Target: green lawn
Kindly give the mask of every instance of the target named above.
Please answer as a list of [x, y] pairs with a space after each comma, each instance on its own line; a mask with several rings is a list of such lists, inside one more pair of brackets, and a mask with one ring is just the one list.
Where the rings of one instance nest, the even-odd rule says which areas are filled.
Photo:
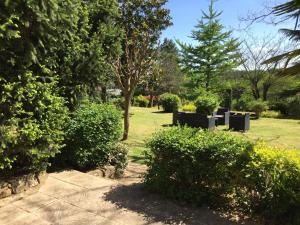
[[[130, 153], [129, 153], [131, 160], [138, 162], [142, 162], [142, 153], [145, 149], [145, 140], [150, 137], [152, 133], [169, 125], [172, 123], [172, 114], [160, 112], [157, 108], [146, 108], [132, 107], [131, 109], [132, 117], [131, 115], [129, 138], [126, 142], [130, 148]], [[251, 120], [249, 132], [242, 134], [243, 133], [232, 132], [235, 134], [244, 136], [252, 140], [262, 139], [270, 144], [290, 148], [300, 149], [300, 120], [282, 119], [273, 119], [264, 118], [257, 120]], [[221, 131], [224, 127], [220, 127], [216, 128]]]

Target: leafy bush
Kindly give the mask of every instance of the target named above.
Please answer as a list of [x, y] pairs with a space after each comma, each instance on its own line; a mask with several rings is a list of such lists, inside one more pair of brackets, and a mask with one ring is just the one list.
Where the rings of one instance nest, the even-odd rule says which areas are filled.
[[197, 205], [206, 204], [216, 207], [230, 208], [245, 213], [255, 214], [279, 224], [291, 224], [298, 225], [300, 221], [300, 155], [298, 151], [279, 149], [260, 143], [254, 145], [240, 137], [232, 136], [228, 133], [204, 131], [188, 128], [171, 128], [158, 132], [148, 143], [150, 151], [146, 153], [146, 162], [149, 168], [144, 179], [147, 188], [155, 192], [161, 193], [167, 197], [192, 203]]
[[259, 118], [262, 112], [268, 110], [268, 103], [264, 101], [260, 100], [254, 100], [249, 103], [248, 110], [255, 112], [257, 118]]
[[145, 177], [145, 183], [152, 191], [159, 192], [168, 197], [198, 204], [216, 204], [222, 202], [227, 201], [235, 186], [236, 172], [242, 168], [241, 165], [245, 151], [251, 148], [251, 143], [240, 138], [232, 136], [227, 133], [217, 133], [188, 128], [172, 128], [157, 133], [148, 143], [150, 150], [146, 155], [146, 161], [149, 169]]
[[289, 106], [288, 101], [284, 100], [280, 100], [278, 101], [273, 101], [269, 103], [269, 109], [275, 111], [279, 111], [282, 115], [287, 116], [288, 116], [288, 110]]
[[128, 152], [129, 152], [128, 148], [125, 144], [119, 143], [117, 143], [113, 148], [110, 154], [109, 160], [109, 164], [115, 167], [116, 173], [119, 177], [123, 174], [128, 164]]
[[182, 110], [182, 111], [187, 112], [196, 112], [196, 107], [194, 103], [190, 103], [183, 105]]
[[233, 102], [233, 108], [238, 111], [245, 111], [249, 110], [249, 103], [253, 101], [254, 100], [252, 96], [246, 93], [245, 93], [241, 95], [241, 97]]
[[272, 218], [280, 224], [300, 224], [300, 155], [295, 151], [291, 150], [279, 149], [267, 146], [263, 143], [258, 143], [250, 154], [250, 158], [243, 171], [244, 175], [244, 182], [247, 192], [244, 192], [244, 198], [241, 199], [244, 204], [242, 208], [247, 208], [251, 211], [263, 215], [268, 218]]
[[125, 102], [123, 97], [115, 97], [117, 98], [112, 98], [110, 101], [110, 103], [117, 107], [118, 109], [123, 110], [124, 110], [125, 106]]
[[265, 111], [261, 113], [261, 117], [268, 118], [281, 118], [282, 116], [282, 114], [278, 111], [266, 110], [268, 111]]
[[135, 105], [141, 107], [147, 107], [149, 104], [149, 100], [144, 97], [145, 96], [140, 95], [136, 97], [135, 96], [134, 101]]
[[204, 115], [210, 115], [216, 110], [219, 105], [219, 104], [218, 100], [216, 96], [211, 94], [205, 94], [207, 95], [199, 96], [197, 99], [195, 103], [196, 107], [196, 112], [201, 114]]
[[77, 110], [74, 117], [67, 126], [66, 137], [66, 147], [64, 151], [64, 154], [72, 165], [81, 169], [91, 168], [108, 164], [110, 155], [119, 139], [121, 132], [122, 125], [121, 124], [121, 113], [114, 106], [103, 104], [102, 105], [93, 103]]
[[0, 101], [0, 177], [6, 177], [19, 175], [34, 172], [38, 172], [46, 169], [48, 164], [48, 159], [56, 154], [63, 146], [62, 142], [64, 137], [64, 133], [63, 129], [68, 117], [67, 110], [65, 106], [65, 102], [62, 98], [55, 95], [55, 82], [49, 83], [45, 83], [38, 80], [38, 78], [33, 76], [30, 71], [25, 74], [19, 75], [16, 82], [6, 82], [0, 78], [0, 88], [1, 92]]
[[289, 115], [297, 118], [300, 118], [300, 95], [296, 96], [295, 96], [288, 99], [288, 111]]
[[169, 93], [165, 93], [160, 96], [160, 101], [163, 108], [165, 112], [171, 112], [176, 111], [180, 108], [181, 104], [181, 100], [180, 99], [177, 95]]

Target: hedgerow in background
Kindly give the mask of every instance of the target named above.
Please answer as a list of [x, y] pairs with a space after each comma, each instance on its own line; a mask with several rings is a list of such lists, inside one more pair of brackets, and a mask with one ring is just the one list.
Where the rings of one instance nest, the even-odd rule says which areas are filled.
[[145, 96], [140, 95], [134, 98], [134, 105], [136, 106], [143, 107], [147, 107], [149, 104], [149, 100], [144, 97]]
[[109, 158], [114, 149], [116, 144], [119, 140], [122, 128], [121, 122], [122, 118], [121, 112], [111, 105], [90, 103], [90, 104], [78, 109], [68, 125], [66, 131], [66, 146], [63, 152], [63, 156], [68, 159], [69, 163], [79, 169], [88, 169], [103, 166], [109, 164]]
[[179, 97], [177, 95], [169, 93], [165, 93], [160, 96], [160, 103], [162, 106], [165, 112], [171, 112], [178, 111], [181, 105], [181, 101]]
[[38, 172], [46, 169], [48, 164], [48, 159], [56, 154], [62, 148], [63, 144], [64, 133], [63, 129], [68, 117], [64, 99], [55, 95], [55, 88], [56, 82], [47, 83], [41, 82], [38, 78], [33, 76], [31, 72], [17, 76], [16, 82], [8, 82], [2, 78], [0, 80], [0, 88], [1, 92], [0, 101], [0, 177], [7, 177], [34, 172]]

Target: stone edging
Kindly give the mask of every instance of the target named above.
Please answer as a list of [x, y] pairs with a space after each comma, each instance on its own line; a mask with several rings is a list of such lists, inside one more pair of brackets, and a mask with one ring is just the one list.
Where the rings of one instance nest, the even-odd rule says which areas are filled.
[[2, 204], [6, 202], [10, 202], [21, 196], [22, 194], [26, 192], [30, 193], [34, 193], [39, 190], [40, 185], [44, 183], [49, 175], [45, 172], [42, 172], [38, 174], [29, 174], [17, 177], [12, 178], [5, 181], [0, 181], [0, 208]]

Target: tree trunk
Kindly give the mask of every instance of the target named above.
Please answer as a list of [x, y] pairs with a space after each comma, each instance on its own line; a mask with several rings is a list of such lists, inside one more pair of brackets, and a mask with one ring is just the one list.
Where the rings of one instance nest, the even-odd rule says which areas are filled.
[[107, 88], [104, 86], [102, 86], [101, 89], [101, 99], [103, 103], [106, 103], [107, 101]]
[[154, 97], [151, 93], [150, 96], [150, 107], [152, 108], [153, 107], [153, 103]]
[[263, 87], [263, 101], [267, 101], [268, 99], [268, 91], [269, 93], [270, 86], [266, 85], [264, 86]]
[[124, 124], [123, 139], [121, 140], [126, 140], [128, 139], [129, 129], [129, 114], [131, 102], [131, 97], [132, 95], [129, 91], [128, 93], [124, 93], [124, 101], [125, 99], [124, 106]]

